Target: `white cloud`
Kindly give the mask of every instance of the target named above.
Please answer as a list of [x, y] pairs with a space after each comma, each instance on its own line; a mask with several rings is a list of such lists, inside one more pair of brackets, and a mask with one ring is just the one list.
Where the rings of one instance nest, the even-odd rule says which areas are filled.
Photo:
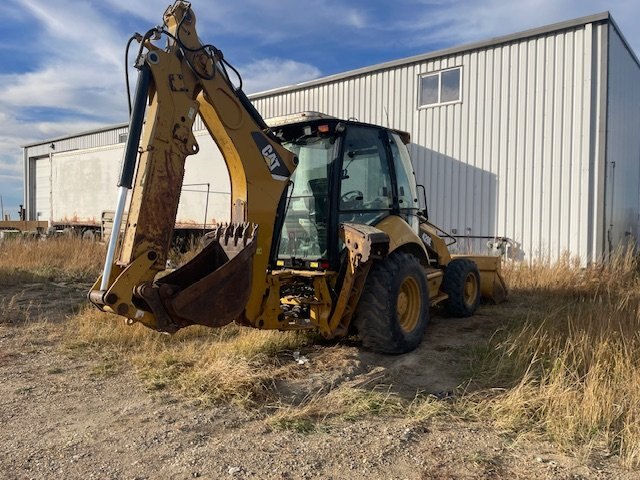
[[346, 12], [345, 11], [345, 15], [343, 19], [345, 25], [355, 27], [358, 29], [366, 28], [368, 21], [367, 16], [363, 12], [356, 10], [350, 10]]
[[32, 107], [58, 109], [75, 115], [92, 117], [109, 122], [120, 121], [126, 117], [126, 107], [124, 79], [122, 73], [105, 74], [105, 66], [87, 67], [82, 65], [55, 63], [36, 71], [22, 74], [0, 75], [0, 83], [5, 86], [0, 89], [0, 106], [9, 111], [14, 111], [17, 118], [24, 117], [24, 109]]
[[[239, 38], [250, 38], [245, 47], [250, 50], [253, 45], [257, 46], [294, 38], [307, 37], [320, 39], [343, 27], [364, 28], [367, 24], [366, 17], [361, 9], [352, 6], [349, 2], [338, 0], [328, 0], [312, 3], [296, 0], [280, 0], [276, 3], [259, 0], [237, 0], [233, 2], [213, 1], [201, 2], [192, 4], [197, 20], [197, 28], [201, 38], [216, 42], [227, 35]], [[143, 3], [138, 3], [127, 0], [105, 0], [106, 4], [120, 12], [142, 18], [149, 22], [149, 26], [160, 24], [168, 2], [160, 0], [150, 0]]]
[[19, 0], [26, 11], [30, 12], [44, 29], [39, 35], [41, 42], [40, 47], [54, 56], [54, 59], [64, 59], [75, 63], [80, 62], [106, 64], [114, 68], [122, 65], [121, 54], [125, 35], [119, 33], [118, 29], [106, 22], [104, 16], [90, 3], [86, 2], [58, 0]]
[[282, 86], [294, 84], [320, 77], [321, 73], [319, 69], [312, 65], [284, 59], [276, 58], [262, 59], [244, 66], [240, 69], [243, 80], [243, 90], [248, 93], [253, 93], [263, 91]]
[[19, 0], [22, 11], [32, 16], [31, 27], [27, 33], [37, 48], [30, 53], [31, 68], [27, 72], [0, 75], [0, 107], [3, 111], [13, 112], [13, 118], [24, 118], [24, 109], [30, 107], [53, 108], [80, 116], [89, 116], [109, 122], [122, 119], [126, 114], [126, 104], [122, 97], [124, 90], [124, 70], [123, 49], [126, 36], [105, 22], [103, 16], [90, 3], [55, 0]]
[[[250, 93], [301, 82], [319, 77], [324, 72], [316, 64], [330, 65], [330, 73], [445, 47], [481, 40], [609, 9], [633, 47], [640, 49], [640, 3], [635, 0], [583, 0], [576, 2], [565, 0], [522, 0], [515, 2], [495, 0], [399, 0], [392, 4], [378, 0], [328, 0], [312, 3], [295, 0], [281, 0], [277, 3], [260, 0], [210, 1], [194, 2], [200, 37], [221, 47], [243, 76], [246, 91]], [[23, 38], [4, 38], [0, 50], [1, 58], [10, 59], [6, 52], [16, 49], [16, 65], [0, 65], [0, 189], [0, 194], [19, 189], [22, 167], [21, 144], [121, 121], [126, 119], [126, 98], [124, 82], [124, 44], [134, 30], [141, 32], [162, 22], [162, 15], [171, 0], [147, 0], [143, 2], [124, 0], [83, 1], [79, 0], [6, 0], [0, 4], [0, 14], [5, 21], [25, 26]], [[36, 111], [42, 111], [42, 117], [33, 117]]]
[[[124, 81], [124, 45], [134, 28], [141, 31], [159, 24], [168, 2], [164, 0], [153, 0], [142, 3], [119, 0], [107, 0], [99, 5], [92, 2], [61, 0], [9, 0], [9, 4], [0, 5], [4, 17], [25, 25], [24, 38], [11, 40], [22, 44], [21, 56], [26, 54], [29, 66], [26, 72], [18, 67], [0, 68], [0, 124], [4, 127], [0, 132], [0, 194], [13, 195], [13, 203], [21, 201], [14, 193], [21, 190], [23, 162], [20, 146], [31, 142], [81, 131], [126, 119], [126, 97]], [[321, 72], [311, 65], [278, 58], [258, 61], [242, 69], [246, 87], [251, 92], [317, 77]], [[205, 9], [197, 10], [201, 38], [208, 38], [202, 31], [235, 31], [243, 15], [236, 5], [209, 3]], [[260, 16], [270, 8], [263, 3], [244, 0], [245, 6], [250, 6], [255, 15], [243, 25], [253, 25], [258, 30], [250, 34], [260, 36]], [[272, 26], [261, 30], [264, 34], [272, 27], [282, 30], [272, 16]], [[283, 39], [289, 35], [284, 28]]]
[[375, 30], [387, 32], [381, 37], [386, 39], [389, 32], [400, 32], [400, 38], [414, 46], [427, 46], [435, 44], [453, 46], [473, 41], [487, 39], [549, 24], [610, 10], [626, 37], [636, 49], [640, 47], [640, 25], [635, 20], [640, 14], [640, 2], [623, 0], [614, 1], [592, 0], [582, 0], [578, 2], [551, 0], [521, 0], [517, 2], [505, 2], [501, 0], [488, 0], [480, 2], [472, 0], [434, 1], [432, 0], [403, 0], [404, 14], [395, 18], [385, 26], [382, 22]]

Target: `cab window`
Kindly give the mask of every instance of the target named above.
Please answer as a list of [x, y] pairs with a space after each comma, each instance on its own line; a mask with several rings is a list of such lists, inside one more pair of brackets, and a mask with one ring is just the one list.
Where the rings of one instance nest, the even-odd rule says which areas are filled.
[[417, 215], [419, 207], [415, 177], [410, 157], [406, 146], [398, 134], [394, 132], [389, 132], [389, 139], [397, 183], [398, 206], [400, 216], [411, 226], [417, 231], [419, 221]]
[[356, 126], [350, 126], [346, 133], [343, 152], [341, 179], [341, 192], [339, 208], [341, 212], [391, 210], [393, 203], [391, 183], [388, 163], [384, 144], [378, 129]]
[[419, 206], [416, 186], [415, 185], [415, 178], [413, 168], [408, 151], [398, 134], [390, 131], [390, 144], [397, 181], [399, 210], [418, 210]]
[[285, 142], [283, 145], [299, 157], [299, 165], [292, 175], [287, 197], [287, 208], [278, 249], [278, 259], [296, 258], [306, 260], [314, 260], [327, 256], [327, 236], [329, 216], [329, 192], [328, 183], [330, 167], [334, 156], [334, 143], [330, 137], [306, 137], [295, 142]]

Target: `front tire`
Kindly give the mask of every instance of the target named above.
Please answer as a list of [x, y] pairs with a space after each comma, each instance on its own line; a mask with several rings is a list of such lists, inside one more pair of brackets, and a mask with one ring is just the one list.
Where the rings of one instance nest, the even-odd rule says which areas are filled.
[[377, 352], [391, 354], [401, 354], [414, 350], [422, 341], [429, 318], [429, 299], [428, 288], [423, 267], [415, 256], [402, 252], [395, 252], [373, 265], [367, 279], [354, 319], [354, 324], [365, 347]]

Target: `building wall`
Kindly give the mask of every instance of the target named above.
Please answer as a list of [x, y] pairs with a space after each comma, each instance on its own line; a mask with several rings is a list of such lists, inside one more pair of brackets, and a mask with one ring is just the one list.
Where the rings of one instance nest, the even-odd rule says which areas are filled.
[[[555, 259], [567, 252], [586, 261], [598, 259], [606, 251], [608, 237], [614, 241], [639, 235], [640, 173], [636, 157], [640, 155], [639, 114], [638, 65], [606, 15], [600, 15], [586, 23], [575, 23], [556, 31], [541, 30], [525, 38], [511, 37], [496, 45], [485, 44], [436, 57], [394, 62], [381, 69], [355, 72], [250, 97], [265, 118], [314, 109], [339, 117], [390, 126], [412, 133], [412, 156], [418, 182], [427, 186], [430, 217], [438, 225], [459, 235], [500, 236], [510, 237], [521, 248], [516, 257], [525, 260], [543, 257]], [[462, 67], [462, 102], [418, 109], [419, 76], [423, 74], [457, 66]], [[128, 129], [124, 125], [107, 130], [56, 141], [56, 152], [117, 144]], [[29, 160], [50, 155], [49, 141], [25, 149], [25, 176], [30, 176]], [[218, 151], [198, 118], [194, 126], [202, 152]], [[219, 152], [206, 161], [227, 186], [228, 182]], [[461, 250], [484, 251], [486, 241], [459, 241]], [[220, 217], [216, 210], [227, 202], [222, 195], [206, 214]], [[31, 189], [25, 188], [27, 209]]]
[[604, 208], [606, 233], [605, 242], [607, 250], [621, 242], [637, 241], [640, 234], [639, 216], [640, 206], [640, 67], [635, 57], [628, 49], [616, 29], [611, 27], [609, 38], [609, 59], [606, 162], [606, 182]]
[[[253, 97], [253, 102], [264, 117], [278, 116], [305, 110], [317, 110], [331, 115], [395, 127], [411, 132], [413, 162], [418, 181], [427, 187], [431, 219], [444, 229], [470, 235], [507, 236], [519, 244], [522, 250], [519, 257], [526, 260], [539, 256], [556, 258], [568, 251], [587, 260], [595, 255], [592, 237], [590, 203], [593, 188], [590, 167], [596, 160], [596, 145], [591, 141], [599, 129], [596, 102], [603, 85], [601, 81], [603, 38], [606, 33], [607, 23], [590, 23], [581, 26], [472, 51], [395, 67], [299, 89]], [[419, 75], [462, 65], [462, 101], [452, 105], [418, 108]]]

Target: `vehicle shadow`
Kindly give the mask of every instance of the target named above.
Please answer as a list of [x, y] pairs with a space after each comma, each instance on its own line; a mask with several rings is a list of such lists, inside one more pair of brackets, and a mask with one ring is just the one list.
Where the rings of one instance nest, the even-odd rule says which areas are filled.
[[423, 341], [419, 347], [412, 352], [397, 356], [382, 355], [364, 350], [360, 351], [360, 360], [365, 370], [377, 370], [380, 378], [377, 383], [387, 385], [390, 390], [409, 401], [419, 394], [435, 396], [441, 398], [453, 395], [460, 389], [466, 389], [472, 378], [474, 355], [480, 348], [485, 350], [492, 335], [501, 323], [499, 318], [490, 316], [481, 309], [474, 316], [466, 318], [451, 318], [440, 312], [432, 312], [432, 317]]
[[[351, 387], [392, 393], [409, 402], [419, 395], [432, 395], [438, 398], [447, 398], [469, 388], [472, 381], [478, 352], [486, 351], [492, 335], [509, 321], [504, 308], [487, 304], [480, 307], [474, 316], [466, 318], [451, 318], [438, 308], [432, 308], [430, 321], [422, 343], [416, 350], [400, 355], [380, 354], [363, 348], [356, 336], [330, 341], [317, 339], [306, 353], [313, 365], [306, 380], [314, 385], [308, 392], [323, 389], [335, 389], [346, 383]], [[314, 382], [314, 372], [316, 367], [323, 371]], [[325, 369], [320, 366], [334, 363], [333, 368]]]

